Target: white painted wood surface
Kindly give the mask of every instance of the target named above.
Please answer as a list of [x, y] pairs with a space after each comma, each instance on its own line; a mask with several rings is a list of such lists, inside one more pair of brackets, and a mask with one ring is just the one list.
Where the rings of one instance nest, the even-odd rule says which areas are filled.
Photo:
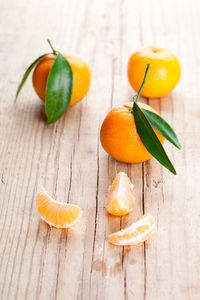
[[[198, 0], [189, 1], [183, 0], [109, 0], [80, 1], [58, 0], [28, 1], [0, 0], [0, 58], [1, 62], [0, 81], [0, 236], [0, 300], [13, 299], [61, 299], [138, 300], [142, 299], [155, 300], [200, 300], [200, 212], [199, 187], [200, 146], [199, 129], [200, 107], [199, 93], [200, 71], [200, 44], [199, 39], [200, 17], [200, 4]], [[144, 100], [158, 110], [174, 127], [180, 139], [183, 148], [180, 152], [166, 142], [166, 147], [178, 171], [178, 176], [173, 176], [153, 159], [145, 164], [131, 165], [116, 162], [104, 152], [99, 141], [99, 129], [105, 115], [111, 107], [131, 99], [133, 92], [128, 83], [126, 72], [127, 61], [131, 53], [146, 45], [155, 45], [168, 48], [176, 54], [180, 61], [182, 69], [181, 81], [173, 93], [161, 100]], [[18, 83], [26, 67], [39, 55], [49, 50], [45, 38], [50, 38], [56, 49], [80, 55], [90, 64], [92, 72], [92, 85], [87, 97], [80, 103], [70, 108], [62, 119], [52, 126], [47, 126], [44, 121], [44, 106], [34, 93], [30, 78], [21, 94], [18, 102], [14, 106], [14, 97]], [[78, 204], [83, 208], [83, 216], [80, 223], [73, 229], [66, 231], [51, 229], [38, 218], [34, 199], [42, 184], [56, 200]], [[137, 205], [134, 213], [124, 218], [111, 217], [106, 214], [104, 207], [108, 188], [115, 176], [116, 172], [121, 170], [126, 171], [134, 183]], [[156, 218], [157, 232], [151, 242], [138, 248], [120, 248], [111, 246], [107, 240], [108, 234], [126, 226], [141, 216], [144, 212], [149, 212]]]

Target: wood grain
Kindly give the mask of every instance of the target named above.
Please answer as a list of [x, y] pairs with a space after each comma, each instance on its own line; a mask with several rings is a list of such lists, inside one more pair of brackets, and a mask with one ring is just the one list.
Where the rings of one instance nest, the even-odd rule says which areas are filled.
[[[200, 45], [199, 41], [200, 5], [198, 0], [153, 0], [149, 1], [133, 0], [72, 1], [32, 0], [28, 1], [0, 0], [0, 38], [1, 42], [0, 55], [1, 60], [0, 87], [1, 92], [0, 103], [0, 243], [0, 299], [41, 299], [128, 300], [153, 299], [164, 300], [200, 300], [199, 270], [200, 258], [200, 235], [199, 190], [198, 186], [200, 159], [199, 119], [200, 104], [199, 97], [200, 65], [199, 61]], [[113, 105], [129, 101], [133, 93], [127, 81], [126, 68], [128, 59], [131, 53], [145, 45], [157, 45], [171, 49], [181, 61], [182, 75], [180, 83], [172, 94], [162, 99], [149, 100], [143, 99], [161, 113], [176, 130], [182, 145], [182, 150], [178, 151], [166, 142], [165, 146], [178, 171], [178, 176], [173, 176], [153, 159], [146, 163], [133, 165], [116, 162], [105, 153], [99, 141], [99, 130], [105, 115]], [[90, 64], [92, 72], [92, 85], [87, 97], [80, 103], [70, 108], [62, 119], [50, 126], [45, 125], [44, 108], [33, 91], [30, 78], [15, 105], [14, 98], [18, 83], [26, 66], [38, 56], [49, 49], [45, 38], [50, 38], [57, 49], [79, 55]], [[35, 203], [36, 194], [42, 186], [53, 196], [61, 201], [80, 205], [83, 209], [83, 216], [80, 223], [67, 232], [50, 228], [38, 218]], [[134, 213], [123, 218], [111, 217], [106, 214], [104, 207], [108, 189], [118, 171], [126, 171], [135, 185], [136, 205]], [[126, 226], [146, 212], [150, 212], [156, 218], [157, 232], [152, 241], [138, 248], [120, 248], [109, 245], [107, 235]]]

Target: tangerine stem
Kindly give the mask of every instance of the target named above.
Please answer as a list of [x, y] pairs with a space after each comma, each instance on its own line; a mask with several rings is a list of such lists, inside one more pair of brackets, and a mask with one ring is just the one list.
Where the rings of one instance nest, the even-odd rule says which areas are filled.
[[47, 41], [49, 44], [53, 52], [53, 54], [55, 54], [56, 56], [57, 52], [53, 47], [50, 40], [48, 38]]
[[137, 103], [139, 99], [140, 95], [144, 85], [145, 84], [149, 69], [150, 65], [150, 63], [148, 63], [147, 66], [145, 73], [145, 75], [141, 86], [137, 95], [136, 101], [135, 102]]

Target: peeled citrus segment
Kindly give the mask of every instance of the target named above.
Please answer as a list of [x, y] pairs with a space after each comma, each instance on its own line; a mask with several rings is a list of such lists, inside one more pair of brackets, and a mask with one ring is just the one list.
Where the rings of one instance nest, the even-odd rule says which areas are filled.
[[154, 232], [155, 230], [155, 221], [151, 214], [146, 214], [140, 219], [139, 220], [128, 227], [122, 230], [112, 234], [108, 237], [109, 242], [112, 244], [120, 246], [136, 246], [140, 244], [149, 239]]
[[106, 208], [107, 212], [113, 215], [120, 216], [126, 215], [132, 211], [134, 206], [134, 200], [135, 200], [133, 192], [133, 186], [128, 176], [123, 172], [119, 172], [115, 178], [113, 183], [110, 189], [108, 197], [106, 204]]
[[55, 200], [52, 198], [46, 193], [39, 193], [37, 196], [36, 203], [38, 211], [39, 214], [42, 219], [51, 226], [53, 226], [57, 228], [68, 228], [70, 227], [77, 222], [80, 218], [82, 211], [80, 207], [76, 205], [63, 203]]

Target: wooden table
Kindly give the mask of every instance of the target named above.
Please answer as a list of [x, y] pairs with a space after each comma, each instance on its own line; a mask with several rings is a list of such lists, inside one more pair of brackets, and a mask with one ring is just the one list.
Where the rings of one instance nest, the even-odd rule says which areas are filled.
[[[153, 0], [149, 1], [135, 0], [97, 0], [91, 1], [41, 0], [29, 1], [1, 0], [0, 6], [1, 40], [0, 54], [1, 59], [0, 136], [0, 207], [1, 211], [0, 218], [0, 299], [38, 299], [47, 300], [51, 299], [118, 300], [126, 299], [171, 300], [200, 300], [200, 205], [199, 186], [200, 140], [199, 128], [200, 108], [199, 90], [200, 78], [200, 6], [198, 0]], [[181, 64], [182, 70], [181, 80], [175, 91], [165, 98], [152, 100], [141, 99], [154, 107], [175, 129], [183, 146], [180, 152], [166, 142], [165, 146], [177, 169], [178, 175], [174, 176], [161, 166], [153, 159], [143, 164], [128, 164], [116, 162], [104, 152], [99, 140], [99, 130], [106, 113], [115, 105], [131, 100], [133, 92], [128, 83], [126, 72], [128, 58], [132, 52], [146, 45], [156, 45], [168, 48], [176, 54]], [[15, 106], [14, 98], [18, 83], [25, 69], [38, 55], [50, 51], [45, 38], [50, 38], [56, 49], [70, 53], [78, 54], [88, 62], [92, 71], [92, 85], [87, 97], [80, 103], [70, 108], [62, 119], [50, 126], [45, 125], [44, 106], [34, 92], [29, 78]], [[82, 221], [69, 231], [56, 230], [43, 223], [37, 214], [35, 200], [42, 185], [52, 196], [61, 201], [80, 205], [83, 209]], [[109, 186], [118, 171], [126, 171], [135, 185], [136, 209], [131, 215], [121, 218], [107, 216], [104, 208]], [[111, 246], [106, 239], [109, 234], [123, 228], [148, 211], [156, 218], [157, 232], [151, 242], [137, 248], [123, 248]]]

